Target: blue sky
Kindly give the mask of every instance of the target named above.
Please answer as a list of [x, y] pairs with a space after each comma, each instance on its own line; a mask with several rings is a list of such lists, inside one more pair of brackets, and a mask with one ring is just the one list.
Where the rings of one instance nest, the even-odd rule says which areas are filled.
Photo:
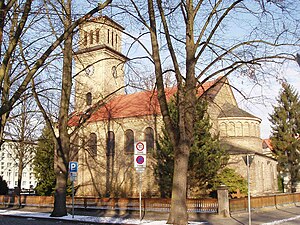
[[298, 93], [300, 92], [300, 68], [296, 62], [290, 62], [284, 64], [279, 70], [277, 76], [269, 77], [264, 81], [261, 81], [258, 86], [253, 83], [248, 81], [242, 82], [241, 80], [235, 81], [229, 78], [229, 80], [234, 86], [234, 84], [238, 85], [245, 95], [250, 98], [246, 101], [239, 93], [235, 92], [235, 95], [237, 99], [239, 106], [249, 112], [258, 117], [262, 119], [261, 126], [261, 138], [269, 138], [271, 131], [271, 124], [269, 121], [269, 116], [273, 111], [273, 105], [277, 104], [276, 98], [278, 98], [281, 87], [280, 83], [280, 79], [284, 80], [291, 84]]

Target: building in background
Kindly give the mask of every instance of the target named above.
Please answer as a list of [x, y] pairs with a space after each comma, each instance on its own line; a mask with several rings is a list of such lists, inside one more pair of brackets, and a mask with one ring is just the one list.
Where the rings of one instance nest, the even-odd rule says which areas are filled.
[[23, 150], [24, 156], [22, 161], [23, 167], [21, 186], [21, 192], [25, 193], [32, 192], [35, 187], [37, 183], [34, 175], [32, 162], [34, 155], [34, 150], [33, 152], [34, 146], [27, 144], [20, 148], [20, 143], [9, 142], [5, 142], [1, 147], [0, 152], [0, 174], [7, 183], [10, 190], [14, 190], [18, 185], [18, 174], [20, 162], [20, 154]]

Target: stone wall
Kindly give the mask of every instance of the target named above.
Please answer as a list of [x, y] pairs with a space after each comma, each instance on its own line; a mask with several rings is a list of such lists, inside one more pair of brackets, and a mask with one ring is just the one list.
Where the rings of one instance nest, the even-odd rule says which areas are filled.
[[[255, 196], [260, 195], [269, 194], [278, 192], [277, 169], [277, 163], [274, 159], [261, 155], [254, 155], [254, 158], [250, 166], [250, 185], [251, 195]], [[243, 158], [247, 154], [238, 154], [236, 155], [231, 155], [228, 165], [228, 167], [233, 169], [247, 180], [247, 168]]]
[[[145, 136], [144, 132], [146, 128], [151, 127], [154, 131], [156, 141], [161, 131], [162, 123], [162, 116], [144, 116], [119, 119], [108, 121], [100, 121], [88, 124], [85, 128], [80, 130], [79, 139], [80, 150], [79, 153], [79, 170], [77, 183], [79, 187], [76, 195], [83, 196], [111, 196], [138, 197], [138, 175], [134, 169], [133, 154], [133, 148], [131, 153], [125, 152], [125, 131], [129, 129], [133, 131], [134, 135], [134, 141], [145, 141]], [[272, 193], [277, 191], [277, 180], [276, 161], [262, 154], [262, 141], [259, 136], [260, 123], [260, 119], [254, 117], [248, 118], [217, 118], [222, 109], [222, 103], [235, 103], [232, 93], [226, 84], [219, 92], [215, 99], [217, 103], [210, 103], [208, 110], [213, 126], [212, 132], [217, 133], [220, 131], [220, 139], [226, 146], [231, 155], [228, 166], [234, 169], [246, 179], [246, 166], [242, 158], [246, 153], [256, 154], [254, 161], [251, 166], [251, 188], [253, 195], [265, 193]], [[159, 191], [157, 183], [153, 173], [156, 162], [154, 158], [151, 158], [151, 154], [147, 154], [147, 168], [143, 175], [143, 196], [157, 196]], [[107, 132], [113, 131], [115, 138], [115, 150], [113, 154], [107, 154], [106, 148], [107, 144]], [[97, 154], [93, 155], [88, 151], [89, 147], [87, 142], [88, 138], [91, 133], [95, 133], [97, 137]]]
[[[79, 188], [77, 192], [77, 196], [110, 196], [137, 197], [139, 180], [138, 174], [134, 168], [134, 159], [133, 150], [129, 153], [125, 152], [124, 146], [125, 140], [125, 131], [130, 128], [134, 133], [134, 141], [145, 141], [144, 132], [147, 127], [153, 128], [156, 136], [161, 126], [161, 118], [156, 118], [150, 117], [121, 119], [108, 122], [109, 121], [101, 121], [91, 124], [81, 131], [80, 136], [80, 141], [79, 164], [78, 181]], [[147, 166], [146, 170], [143, 174], [143, 192], [148, 196], [158, 195], [158, 188], [153, 173], [155, 162], [150, 153], [147, 156]], [[92, 156], [88, 150], [88, 145], [87, 140], [90, 133], [97, 133], [97, 156]], [[108, 130], [113, 131], [115, 136], [115, 149], [114, 153], [108, 155], [106, 151], [107, 135]]]

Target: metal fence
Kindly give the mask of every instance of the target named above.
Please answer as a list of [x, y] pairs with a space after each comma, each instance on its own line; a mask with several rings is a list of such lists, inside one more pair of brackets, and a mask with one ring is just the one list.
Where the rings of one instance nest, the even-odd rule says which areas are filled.
[[[113, 210], [125, 210], [123, 211], [139, 210], [139, 198], [113, 198], [75, 197], [74, 206], [79, 209], [90, 209]], [[218, 203], [217, 199], [187, 199], [187, 204], [188, 212], [199, 213], [216, 213], [218, 209]], [[170, 212], [171, 199], [161, 198], [142, 198], [142, 209], [146, 211]], [[21, 202], [22, 206], [43, 207], [53, 207], [54, 199], [52, 196], [26, 196], [21, 195]], [[0, 196], [0, 204], [7, 207], [10, 206], [19, 206], [19, 201], [18, 196]], [[67, 205], [71, 206], [72, 202], [72, 198], [67, 196]]]
[[[75, 208], [80, 209], [90, 209], [111, 210], [132, 211], [139, 210], [139, 198], [111, 198], [79, 197], [75, 197]], [[251, 197], [251, 208], [256, 209], [270, 207], [274, 207], [282, 205], [300, 203], [300, 193], [283, 193], [285, 194], [280, 194], [264, 196]], [[217, 213], [218, 209], [218, 199], [187, 199], [187, 204], [188, 212], [193, 213]], [[163, 198], [142, 198], [142, 207], [143, 211], [156, 212], [170, 212], [171, 199]], [[21, 195], [21, 206], [46, 207], [53, 207], [54, 197], [50, 196], [31, 196]], [[243, 198], [229, 199], [230, 212], [247, 210], [248, 206], [247, 197]], [[5, 206], [3, 207], [19, 206], [19, 201], [18, 196], [0, 196], [0, 205]], [[72, 197], [67, 197], [67, 206], [71, 208], [72, 201]]]

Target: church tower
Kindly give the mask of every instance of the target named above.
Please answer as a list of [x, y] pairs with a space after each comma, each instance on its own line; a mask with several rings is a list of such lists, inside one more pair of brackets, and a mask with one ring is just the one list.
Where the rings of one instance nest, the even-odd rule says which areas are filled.
[[124, 94], [124, 68], [124, 64], [128, 58], [121, 53], [121, 39], [123, 27], [118, 24], [107, 16], [102, 16], [88, 20], [80, 26], [79, 41], [79, 46], [78, 50], [75, 54], [75, 64], [76, 80], [75, 93], [76, 91], [75, 100], [75, 107], [76, 111], [81, 111], [92, 105], [106, 96], [112, 93], [116, 92], [116, 94]]

